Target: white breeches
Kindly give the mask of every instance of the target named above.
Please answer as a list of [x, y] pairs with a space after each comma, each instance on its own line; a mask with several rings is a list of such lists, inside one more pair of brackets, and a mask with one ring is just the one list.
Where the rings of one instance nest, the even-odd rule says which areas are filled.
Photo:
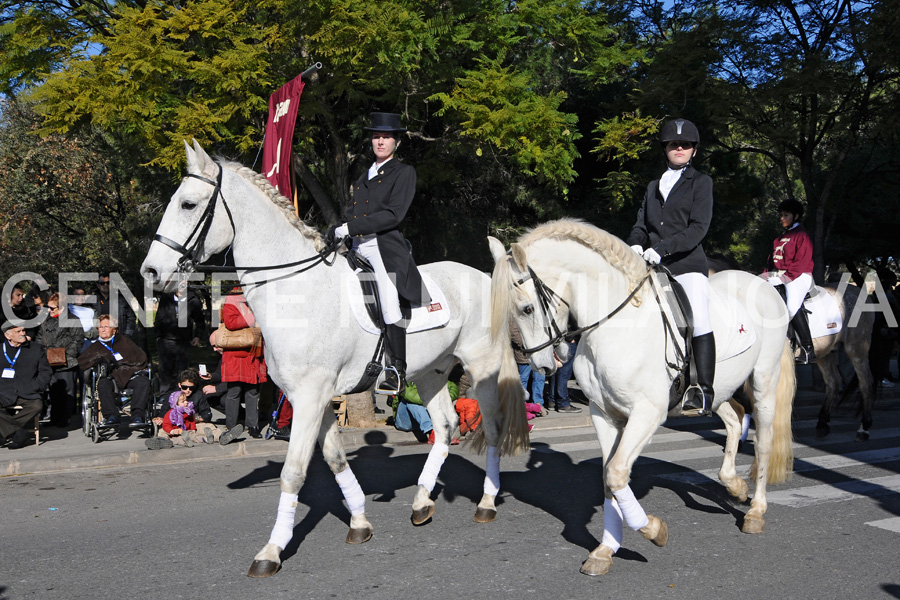
[[801, 306], [806, 295], [812, 286], [813, 279], [811, 274], [807, 273], [803, 273], [793, 280], [785, 284], [786, 296], [786, 304], [791, 317], [795, 316]]
[[712, 328], [709, 313], [709, 278], [701, 273], [685, 273], [674, 277], [682, 285], [689, 300], [693, 316], [693, 336], [698, 337], [712, 332]]
[[353, 248], [373, 266], [383, 318], [386, 324], [394, 324], [402, 318], [399, 302], [399, 295], [393, 277], [387, 273], [379, 249], [376, 236], [373, 234], [354, 238]]

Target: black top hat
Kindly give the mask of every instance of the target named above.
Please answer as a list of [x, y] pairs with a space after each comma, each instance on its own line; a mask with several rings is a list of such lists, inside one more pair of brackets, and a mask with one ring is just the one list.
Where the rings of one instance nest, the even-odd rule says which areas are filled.
[[393, 132], [405, 132], [408, 130], [400, 125], [400, 121], [401, 115], [396, 113], [374, 112], [370, 114], [371, 122], [370, 126], [363, 129], [370, 131]]

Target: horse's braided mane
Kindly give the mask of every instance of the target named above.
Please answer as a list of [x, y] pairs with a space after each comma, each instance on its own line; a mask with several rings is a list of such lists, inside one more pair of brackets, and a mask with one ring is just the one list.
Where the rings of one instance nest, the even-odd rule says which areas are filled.
[[622, 240], [597, 227], [576, 219], [565, 218], [545, 223], [531, 230], [518, 239], [518, 243], [525, 247], [541, 239], [550, 238], [575, 241], [600, 254], [609, 264], [623, 273], [629, 280], [632, 285], [636, 285], [644, 276], [647, 271], [646, 263]]
[[273, 204], [281, 210], [287, 219], [303, 236], [311, 241], [318, 252], [324, 248], [324, 241], [318, 230], [306, 224], [297, 216], [293, 203], [275, 188], [264, 175], [260, 174], [249, 168], [235, 162], [222, 162], [223, 166], [227, 167], [243, 178], [252, 183], [271, 200]]

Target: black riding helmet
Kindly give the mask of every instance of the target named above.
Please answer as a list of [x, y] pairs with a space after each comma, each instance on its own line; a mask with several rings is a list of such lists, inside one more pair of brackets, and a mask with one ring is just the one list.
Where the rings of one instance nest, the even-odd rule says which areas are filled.
[[778, 207], [779, 212], [783, 211], [795, 215], [795, 221], [799, 221], [804, 216], [804, 208], [802, 203], [795, 199], [788, 199], [781, 202]]
[[660, 133], [660, 143], [664, 146], [671, 141], [685, 141], [699, 144], [700, 138], [697, 127], [690, 121], [683, 119], [676, 119], [668, 122], [664, 125]]

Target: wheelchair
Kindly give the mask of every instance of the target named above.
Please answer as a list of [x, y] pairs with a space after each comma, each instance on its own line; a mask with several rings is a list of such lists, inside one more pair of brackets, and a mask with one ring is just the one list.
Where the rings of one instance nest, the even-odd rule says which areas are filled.
[[[84, 372], [84, 378], [82, 394], [82, 427], [84, 435], [91, 438], [92, 442], [96, 443], [109, 438], [120, 430], [121, 424], [103, 425], [98, 388], [98, 382], [109, 374], [109, 365], [104, 362], [100, 362]], [[156, 435], [158, 428], [152, 421], [153, 417], [158, 415], [162, 405], [158, 392], [158, 381], [152, 377], [152, 371], [150, 367], [134, 374], [131, 380], [138, 377], [144, 377], [150, 379], [150, 396], [145, 413], [146, 424], [136, 427], [131, 427], [130, 431], [143, 431], [147, 436], [152, 437]], [[131, 420], [131, 397], [135, 391], [130, 386], [120, 390], [114, 378], [110, 378], [113, 384], [114, 393], [119, 405], [118, 412], [120, 418]]]

